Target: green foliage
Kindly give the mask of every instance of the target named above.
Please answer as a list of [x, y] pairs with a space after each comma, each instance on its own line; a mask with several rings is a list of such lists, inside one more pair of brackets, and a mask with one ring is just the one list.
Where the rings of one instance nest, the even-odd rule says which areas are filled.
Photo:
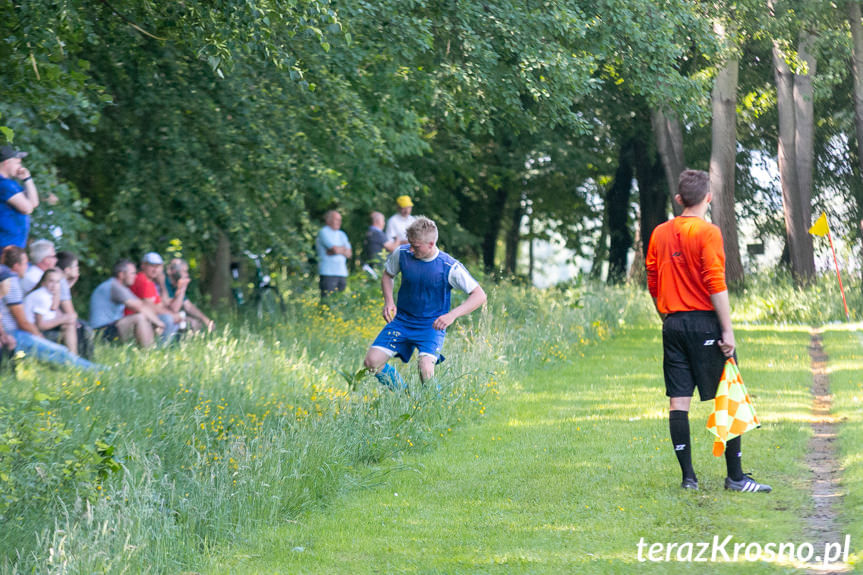
[[[750, 277], [743, 292], [732, 299], [733, 320], [741, 322], [770, 323], [786, 324], [791, 323], [818, 326], [826, 324], [846, 321], [842, 297], [835, 274], [825, 273], [811, 286], [806, 288], [796, 287], [789, 273], [776, 273]], [[859, 320], [863, 306], [863, 294], [858, 286], [845, 284], [846, 297], [852, 321]]]
[[[41, 391], [30, 391], [27, 399], [19, 399], [5, 387], [0, 395], [0, 503], [0, 520], [7, 524], [28, 524], [33, 509], [52, 508], [59, 501], [73, 501], [78, 497], [95, 503], [108, 476], [121, 471], [120, 463], [113, 458], [115, 447], [107, 442], [110, 434], [103, 430], [100, 439], [93, 440], [96, 422], [87, 429], [79, 428], [55, 409], [61, 397]], [[65, 394], [66, 402], [70, 401], [69, 394]]]

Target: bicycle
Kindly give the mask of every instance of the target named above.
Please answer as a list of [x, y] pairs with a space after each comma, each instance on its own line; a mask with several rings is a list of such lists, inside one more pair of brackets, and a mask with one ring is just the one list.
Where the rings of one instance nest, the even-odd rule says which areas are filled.
[[259, 320], [279, 314], [284, 314], [286, 310], [283, 298], [274, 283], [266, 268], [264, 257], [271, 252], [271, 247], [261, 254], [255, 254], [246, 250], [243, 251], [244, 255], [253, 261], [255, 266], [253, 290], [251, 297], [247, 300], [239, 283], [240, 277], [240, 267], [238, 262], [231, 262], [231, 274], [234, 281], [232, 292], [238, 309], [247, 309], [250, 305], [255, 311], [255, 316]]

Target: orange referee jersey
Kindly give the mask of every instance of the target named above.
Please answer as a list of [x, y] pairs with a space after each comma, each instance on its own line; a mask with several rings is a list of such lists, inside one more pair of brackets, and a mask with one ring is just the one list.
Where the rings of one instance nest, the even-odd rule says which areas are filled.
[[698, 217], [683, 217], [679, 216], [656, 227], [651, 235], [646, 258], [647, 281], [650, 293], [657, 301], [657, 308], [662, 313], [714, 309], [709, 295], [727, 290], [725, 279], [725, 254], [720, 228]]

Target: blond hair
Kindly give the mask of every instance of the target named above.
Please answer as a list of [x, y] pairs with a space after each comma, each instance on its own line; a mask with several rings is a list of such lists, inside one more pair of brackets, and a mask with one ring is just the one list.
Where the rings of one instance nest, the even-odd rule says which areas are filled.
[[438, 238], [438, 230], [436, 224], [430, 219], [424, 216], [418, 216], [413, 223], [412, 222], [406, 231], [407, 238], [409, 242], [418, 241], [432, 241], [437, 242]]

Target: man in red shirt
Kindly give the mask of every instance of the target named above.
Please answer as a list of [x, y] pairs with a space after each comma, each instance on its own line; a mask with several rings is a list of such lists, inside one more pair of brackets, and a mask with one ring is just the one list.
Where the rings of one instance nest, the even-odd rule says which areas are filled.
[[[141, 259], [140, 270], [136, 276], [134, 282], [129, 289], [148, 306], [159, 318], [165, 325], [161, 340], [166, 343], [170, 341], [178, 329], [178, 324], [181, 319], [180, 315], [164, 305], [156, 283], [163, 273], [164, 261], [158, 253], [149, 252]], [[137, 312], [127, 308], [124, 314], [129, 315]]]
[[[734, 356], [735, 342], [731, 319], [729, 298], [725, 278], [725, 255], [721, 233], [718, 227], [705, 221], [705, 216], [712, 198], [709, 188], [709, 176], [705, 171], [687, 170], [680, 175], [676, 201], [684, 207], [681, 215], [656, 227], [651, 235], [646, 260], [648, 287], [663, 322], [663, 366], [667, 395], [670, 399], [669, 423], [671, 439], [683, 474], [683, 489], [698, 489], [698, 481], [692, 466], [688, 414], [693, 393], [697, 386], [701, 401], [714, 399], [726, 359]], [[741, 470], [741, 440], [739, 436], [727, 442], [725, 454], [728, 475], [725, 481], [725, 489], [747, 492], [770, 492], [772, 487], [757, 482]]]

